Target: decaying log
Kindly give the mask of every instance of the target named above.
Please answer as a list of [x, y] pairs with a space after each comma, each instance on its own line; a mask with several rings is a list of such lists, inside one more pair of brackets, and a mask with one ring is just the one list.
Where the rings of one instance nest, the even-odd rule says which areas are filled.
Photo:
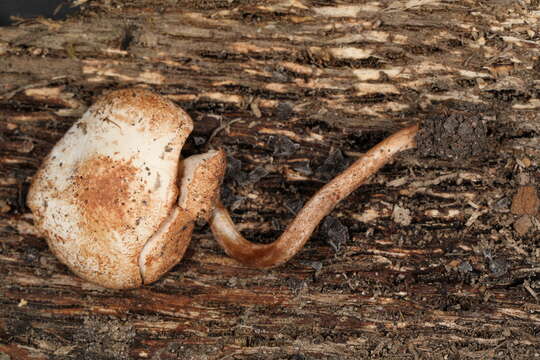
[[[92, 358], [211, 359], [422, 359], [530, 359], [540, 356], [540, 259], [537, 185], [540, 180], [540, 54], [538, 28], [540, 13], [537, 1], [473, 0], [328, 1], [314, 0], [238, 1], [88, 0], [82, 13], [65, 21], [33, 20], [0, 29], [0, 322], [0, 359]], [[106, 290], [78, 279], [54, 258], [36, 232], [24, 200], [30, 179], [51, 147], [101, 93], [126, 86], [146, 86], [181, 105], [196, 122], [185, 156], [210, 148], [225, 148], [231, 168], [223, 186], [223, 199], [246, 237], [263, 243], [275, 239], [304, 201], [342, 168], [398, 128], [422, 122], [443, 148], [426, 141], [420, 151], [403, 154], [337, 207], [300, 254], [283, 267], [262, 271], [243, 268], [227, 257], [212, 238], [207, 225], [198, 227], [185, 259], [156, 284], [129, 291]], [[479, 137], [461, 147], [452, 146], [471, 134]]]

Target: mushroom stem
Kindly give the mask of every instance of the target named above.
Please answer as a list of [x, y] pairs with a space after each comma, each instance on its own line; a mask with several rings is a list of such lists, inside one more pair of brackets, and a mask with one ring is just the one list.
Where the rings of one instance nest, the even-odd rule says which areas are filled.
[[392, 159], [394, 155], [402, 151], [416, 147], [415, 137], [418, 131], [418, 124], [401, 130], [382, 141], [367, 152], [348, 168], [323, 187], [307, 202], [287, 228], [277, 240], [270, 244], [255, 244], [245, 239], [237, 230], [228, 212], [218, 200], [210, 221], [211, 229], [218, 242], [224, 249], [227, 254], [246, 266], [257, 268], [270, 268], [283, 264], [289, 260], [302, 248], [322, 219], [331, 212], [338, 203], [361, 185], [371, 176]]

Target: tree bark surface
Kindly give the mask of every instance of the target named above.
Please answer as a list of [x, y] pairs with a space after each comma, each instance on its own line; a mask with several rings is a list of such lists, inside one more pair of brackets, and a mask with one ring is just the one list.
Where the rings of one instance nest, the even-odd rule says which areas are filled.
[[[326, 0], [220, 1], [97, 0], [85, 2], [83, 12], [65, 21], [38, 19], [0, 29], [0, 359], [368, 359], [530, 359], [540, 356], [540, 262], [537, 184], [540, 180], [540, 50], [538, 1], [475, 0], [337, 1]], [[145, 86], [171, 99], [190, 114], [196, 126], [182, 154], [188, 156], [212, 148], [226, 149], [230, 169], [222, 187], [222, 197], [246, 238], [266, 243], [276, 238], [313, 193], [355, 158], [398, 129], [419, 122], [435, 140], [421, 141], [419, 150], [404, 153], [338, 206], [293, 261], [272, 270], [256, 270], [242, 267], [223, 253], [205, 224], [198, 227], [184, 259], [159, 281], [139, 289], [118, 291], [104, 289], [79, 279], [54, 257], [36, 230], [24, 200], [31, 178], [49, 150], [96, 98], [109, 90], [132, 86]]]

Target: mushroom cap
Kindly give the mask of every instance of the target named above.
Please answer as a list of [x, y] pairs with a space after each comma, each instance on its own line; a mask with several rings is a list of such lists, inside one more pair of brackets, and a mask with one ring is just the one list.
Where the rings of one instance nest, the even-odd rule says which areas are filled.
[[[177, 178], [180, 151], [193, 126], [191, 118], [181, 109], [168, 100], [148, 90], [136, 88], [114, 91], [100, 98], [68, 131], [54, 147], [35, 176], [28, 195], [27, 202], [35, 216], [36, 224], [43, 232], [53, 253], [74, 272], [83, 278], [106, 287], [115, 288], [130, 288], [140, 286], [143, 281], [139, 264], [141, 252], [146, 243], [167, 220], [173, 224], [182, 223], [186, 225], [190, 221], [177, 219], [176, 202], [178, 197]], [[178, 235], [178, 231], [164, 230], [165, 240]], [[164, 257], [177, 255], [164, 253]]]
[[182, 172], [180, 185], [180, 195], [178, 201], [179, 206], [187, 211], [193, 219], [208, 221], [219, 197], [219, 189], [226, 170], [226, 156], [224, 150], [211, 150], [206, 153], [191, 156], [187, 158], [181, 163], [180, 170]]
[[170, 216], [166, 219], [158, 230], [146, 243], [141, 251], [139, 259], [140, 271], [142, 278], [144, 284], [152, 283], [157, 280], [181, 260], [190, 242], [192, 233], [195, 223], [193, 219], [188, 212], [178, 207], [174, 207]]

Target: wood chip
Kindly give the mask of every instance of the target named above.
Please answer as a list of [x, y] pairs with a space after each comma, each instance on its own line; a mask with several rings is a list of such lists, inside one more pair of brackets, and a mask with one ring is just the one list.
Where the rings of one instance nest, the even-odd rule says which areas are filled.
[[531, 217], [528, 215], [522, 215], [518, 220], [514, 222], [514, 228], [516, 232], [517, 232], [519, 236], [523, 236], [527, 234], [530, 230], [532, 228], [533, 224]]
[[410, 225], [412, 220], [411, 214], [410, 210], [399, 206], [400, 205], [395, 205], [393, 210], [392, 217], [393, 221], [401, 225], [406, 226]]
[[536, 187], [532, 185], [528, 185], [519, 187], [517, 193], [514, 195], [511, 208], [511, 213], [518, 215], [535, 215], [538, 211], [540, 203], [537, 192]]

